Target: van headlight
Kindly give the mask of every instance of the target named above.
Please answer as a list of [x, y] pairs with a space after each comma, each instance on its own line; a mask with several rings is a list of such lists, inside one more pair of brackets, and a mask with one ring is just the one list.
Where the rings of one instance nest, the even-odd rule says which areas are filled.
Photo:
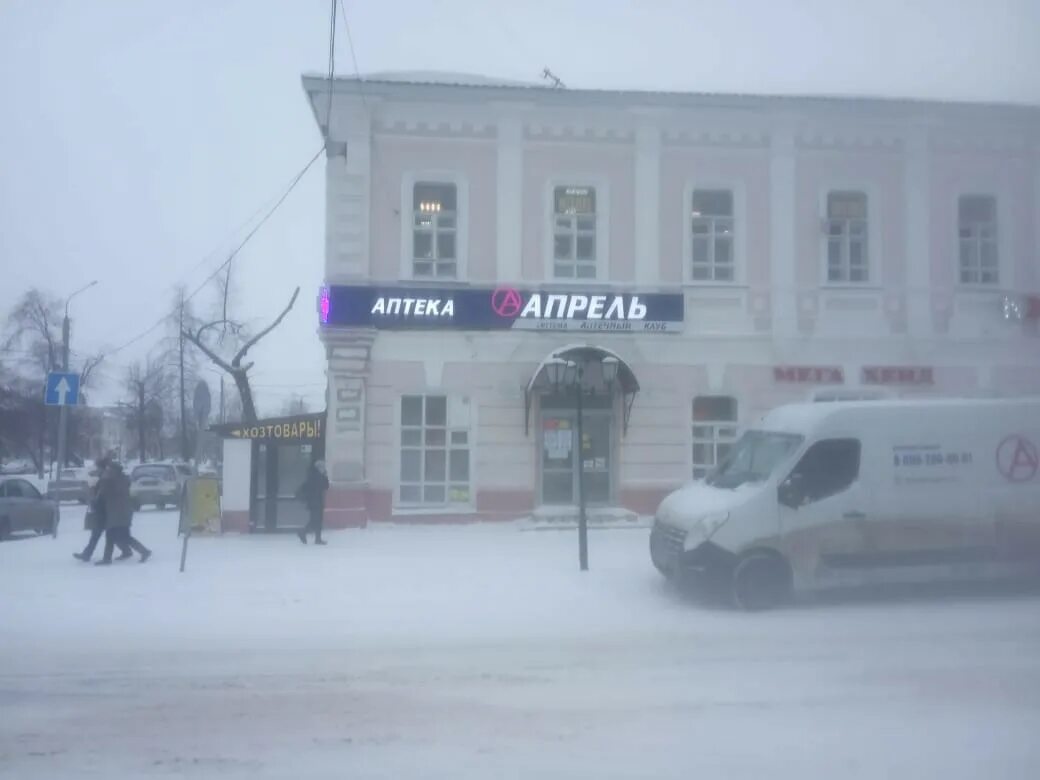
[[704, 515], [697, 518], [691, 523], [691, 529], [687, 536], [688, 546], [691, 541], [695, 544], [709, 540], [725, 522], [729, 519], [730, 512], [717, 512]]

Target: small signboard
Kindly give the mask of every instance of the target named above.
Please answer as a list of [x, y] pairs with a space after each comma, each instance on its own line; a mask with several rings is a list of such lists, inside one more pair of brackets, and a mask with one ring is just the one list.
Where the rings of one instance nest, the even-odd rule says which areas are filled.
[[185, 484], [180, 503], [180, 512], [178, 532], [183, 538], [180, 566], [180, 573], [185, 571], [189, 537], [193, 534], [199, 533], [210, 534], [218, 534], [222, 532], [219, 482], [216, 477], [205, 476], [189, 477]]
[[78, 374], [70, 372], [50, 372], [47, 376], [45, 391], [45, 404], [51, 406], [73, 406], [77, 404], [79, 399], [80, 378]]
[[275, 418], [269, 418], [252, 423], [240, 423], [211, 426], [211, 430], [224, 438], [245, 440], [274, 441], [285, 443], [311, 443], [323, 440], [326, 414], [324, 413]]
[[473, 331], [520, 330], [634, 333], [638, 334], [683, 332], [685, 299], [682, 293], [651, 291], [607, 292], [593, 285], [551, 289], [528, 289], [503, 286], [495, 288], [462, 288], [335, 285], [323, 288], [319, 297], [320, 322], [324, 327], [365, 327], [396, 330], [468, 330]]
[[190, 477], [185, 484], [184, 497], [180, 509], [180, 533], [221, 533], [221, 514], [218, 478], [209, 476]]

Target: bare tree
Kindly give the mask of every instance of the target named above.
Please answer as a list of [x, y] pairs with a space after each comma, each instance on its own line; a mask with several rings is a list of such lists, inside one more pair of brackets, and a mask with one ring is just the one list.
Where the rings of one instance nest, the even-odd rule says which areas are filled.
[[[31, 288], [22, 297], [8, 316], [6, 326], [5, 349], [19, 352], [24, 357], [20, 362], [31, 378], [42, 378], [49, 372], [60, 368], [62, 364], [62, 301], [35, 288]], [[79, 371], [81, 386], [86, 387], [92, 373], [101, 363], [103, 356], [98, 354], [84, 357]]]
[[[6, 319], [3, 348], [19, 356], [12, 364], [13, 373], [25, 382], [24, 392], [27, 399], [42, 395], [42, 389], [47, 373], [62, 368], [63, 358], [62, 331], [62, 301], [36, 288], [31, 288], [25, 292]], [[42, 478], [45, 461], [46, 440], [57, 441], [57, 415], [48, 413], [48, 407], [33, 401], [30, 418], [35, 441], [28, 451]], [[94, 372], [102, 362], [102, 354], [86, 356], [80, 364], [79, 372], [81, 388], [85, 390], [90, 383]]]
[[306, 399], [302, 396], [298, 394], [293, 394], [283, 402], [281, 413], [284, 416], [292, 416], [305, 414], [310, 411], [310, 407]]
[[167, 322], [172, 336], [164, 341], [166, 362], [172, 368], [177, 384], [177, 393], [170, 393], [170, 398], [173, 402], [168, 410], [174, 413], [167, 418], [171, 424], [175, 421], [178, 439], [178, 448], [183, 459], [187, 460], [194, 450], [194, 441], [197, 435], [197, 426], [193, 416], [187, 410], [189, 388], [195, 388], [199, 373], [198, 359], [194, 351], [186, 348], [185, 332], [193, 332], [200, 323], [194, 312], [190, 298], [183, 286], [176, 290]]
[[14, 457], [29, 457], [38, 473], [42, 472], [44, 463], [43, 444], [46, 431], [45, 408], [42, 395], [34, 385], [5, 367], [0, 365], [0, 459]]
[[[195, 329], [182, 331], [184, 337], [201, 351], [216, 365], [229, 374], [235, 383], [242, 405], [242, 418], [244, 422], [254, 422], [258, 419], [248, 373], [253, 366], [253, 362], [243, 363], [250, 349], [277, 327], [287, 315], [294, 305], [299, 293], [299, 286], [294, 291], [288, 303], [274, 321], [254, 335], [248, 336], [242, 323], [230, 319], [224, 314], [219, 318], [201, 325]], [[222, 356], [218, 350], [222, 350], [221, 343], [212, 344], [213, 335], [219, 330], [233, 334], [235, 343], [234, 354], [229, 358]]]
[[169, 373], [161, 360], [150, 358], [143, 362], [137, 362], [128, 367], [124, 382], [124, 388], [130, 398], [126, 404], [130, 411], [129, 420], [131, 427], [137, 431], [139, 458], [142, 462], [146, 462], [148, 457], [148, 430], [155, 430], [161, 452], [161, 432], [163, 399], [169, 378]]
[[236, 392], [227, 399], [225, 406], [224, 422], [228, 423], [235, 422], [241, 422], [243, 419], [243, 410], [240, 396]]

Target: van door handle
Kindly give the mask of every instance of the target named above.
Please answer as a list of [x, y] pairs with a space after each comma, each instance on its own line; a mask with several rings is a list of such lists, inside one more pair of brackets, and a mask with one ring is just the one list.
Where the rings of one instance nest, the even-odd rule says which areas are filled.
[[866, 513], [859, 511], [851, 511], [843, 513], [843, 517], [846, 519], [855, 520], [862, 520], [866, 518]]

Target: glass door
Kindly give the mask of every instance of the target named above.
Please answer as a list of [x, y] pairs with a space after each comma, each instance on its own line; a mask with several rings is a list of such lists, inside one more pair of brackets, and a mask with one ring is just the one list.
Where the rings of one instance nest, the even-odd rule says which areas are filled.
[[612, 498], [612, 413], [609, 409], [595, 408], [584, 411], [580, 461], [575, 450], [577, 443], [577, 415], [573, 409], [543, 409], [541, 415], [540, 439], [541, 503], [547, 505], [576, 505], [578, 501], [579, 462], [583, 462], [585, 470], [585, 497], [587, 505], [608, 505]]
[[585, 472], [585, 496], [587, 504], [609, 504], [611, 499], [611, 419], [610, 412], [598, 411], [585, 412], [583, 422], [582, 456]]
[[542, 415], [541, 443], [542, 503], [550, 505], [569, 505], [576, 502], [576, 495], [574, 475], [575, 471], [573, 413], [565, 411], [547, 411]]

